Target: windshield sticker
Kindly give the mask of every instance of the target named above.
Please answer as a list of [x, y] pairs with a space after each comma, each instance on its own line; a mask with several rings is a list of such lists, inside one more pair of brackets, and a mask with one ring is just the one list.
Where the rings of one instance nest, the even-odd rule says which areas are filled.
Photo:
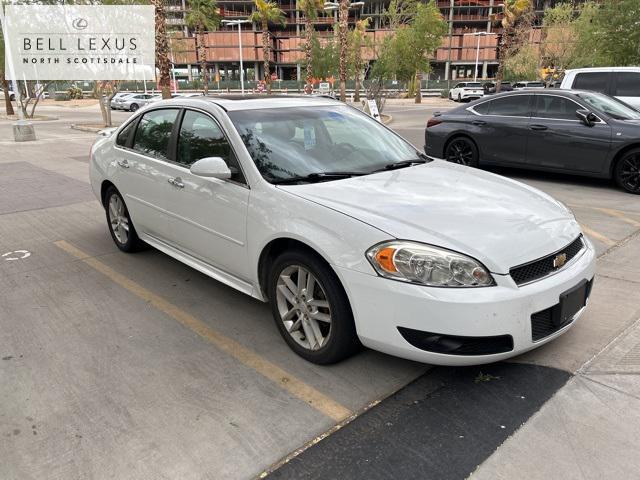
[[315, 130], [312, 122], [308, 120], [304, 120], [304, 144], [305, 150], [309, 150], [315, 147], [316, 143]]
[[328, 116], [330, 119], [342, 122], [345, 121], [345, 116], [338, 112], [329, 111], [331, 112], [328, 112]]

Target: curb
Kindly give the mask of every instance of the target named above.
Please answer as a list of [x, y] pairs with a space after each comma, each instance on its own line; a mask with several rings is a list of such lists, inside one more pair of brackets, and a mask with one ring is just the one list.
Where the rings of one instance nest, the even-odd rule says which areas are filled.
[[381, 114], [381, 118], [383, 125], [389, 125], [393, 120], [393, 116], [386, 114]]
[[91, 133], [97, 133], [101, 131], [113, 127], [97, 127], [87, 126], [79, 124], [72, 124], [69, 128], [76, 130]]

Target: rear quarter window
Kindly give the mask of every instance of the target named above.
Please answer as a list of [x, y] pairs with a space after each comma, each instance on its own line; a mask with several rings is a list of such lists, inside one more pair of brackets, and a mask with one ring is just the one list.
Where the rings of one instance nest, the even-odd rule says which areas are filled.
[[615, 83], [616, 85], [614, 95], [624, 97], [640, 97], [640, 72], [615, 72]]

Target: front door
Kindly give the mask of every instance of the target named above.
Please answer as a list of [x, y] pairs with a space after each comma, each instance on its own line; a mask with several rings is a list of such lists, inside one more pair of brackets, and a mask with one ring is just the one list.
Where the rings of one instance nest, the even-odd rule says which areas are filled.
[[604, 169], [611, 143], [611, 127], [605, 123], [601, 122], [589, 127], [576, 117], [576, 110], [585, 108], [569, 98], [551, 94], [536, 94], [534, 113], [531, 119], [529, 127], [529, 137], [527, 151], [527, 164], [538, 167], [567, 170], [590, 173], [600, 172]]
[[[232, 148], [218, 123], [210, 115], [199, 111], [185, 110], [177, 140], [176, 163], [173, 167], [173, 182], [171, 188], [169, 212], [170, 218], [170, 241], [176, 247], [203, 261], [238, 277], [246, 279], [250, 278], [246, 249], [246, 229], [247, 211], [250, 191]], [[198, 160], [207, 157], [220, 157], [224, 159], [232, 172], [232, 178], [228, 180], [199, 177], [190, 173], [189, 167]]]

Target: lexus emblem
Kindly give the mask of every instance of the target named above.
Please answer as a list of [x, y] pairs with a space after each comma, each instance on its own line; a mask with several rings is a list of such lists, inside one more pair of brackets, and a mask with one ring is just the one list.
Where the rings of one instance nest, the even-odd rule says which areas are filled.
[[567, 257], [566, 253], [563, 253], [556, 255], [554, 259], [553, 260], [553, 267], [557, 269], [558, 268], [562, 267], [566, 262], [567, 261]]
[[72, 21], [72, 25], [75, 29], [79, 30], [83, 30], [87, 28], [89, 22], [85, 19], [80, 17], [78, 18], [77, 18]]

